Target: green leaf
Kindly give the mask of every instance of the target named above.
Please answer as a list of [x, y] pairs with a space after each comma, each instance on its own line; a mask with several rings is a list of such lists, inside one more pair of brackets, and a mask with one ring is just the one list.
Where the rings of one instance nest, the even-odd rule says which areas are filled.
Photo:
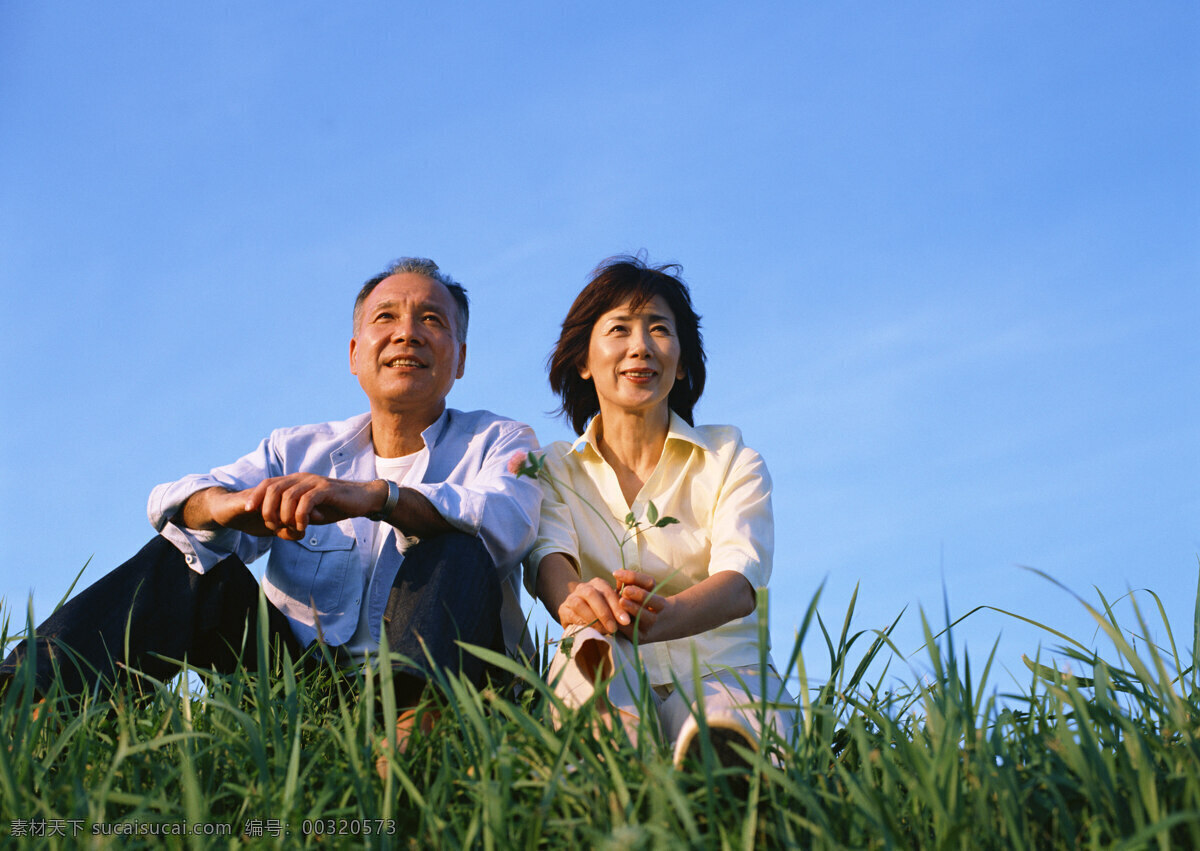
[[648, 501], [646, 516], [648, 522], [653, 526], [657, 525], [658, 519], [658, 510], [652, 501]]
[[522, 477], [537, 478], [545, 463], [545, 459], [544, 455], [540, 457], [533, 453], [529, 453], [516, 471], [516, 477]]
[[624, 521], [626, 526], [627, 527], [631, 528], [637, 525], [637, 521], [634, 514], [631, 510], [626, 516]]
[[1021, 657], [1024, 664], [1033, 672], [1040, 677], [1050, 682], [1056, 682], [1060, 681], [1064, 684], [1072, 684], [1078, 687], [1090, 688], [1094, 686], [1094, 679], [1074, 675], [1065, 671], [1059, 671], [1031, 660], [1023, 653]]
[[664, 516], [657, 521], [654, 525], [657, 528], [661, 528], [670, 525], [679, 523], [679, 520], [670, 516]]

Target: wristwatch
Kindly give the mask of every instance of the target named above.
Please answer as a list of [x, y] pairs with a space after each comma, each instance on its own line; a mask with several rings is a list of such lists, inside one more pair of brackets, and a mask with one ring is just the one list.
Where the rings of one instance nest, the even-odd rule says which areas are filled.
[[384, 521], [388, 518], [400, 499], [400, 489], [396, 482], [386, 479], [378, 479], [386, 484], [388, 488], [388, 493], [382, 508], [378, 511], [367, 515], [368, 519], [375, 522], [379, 522]]

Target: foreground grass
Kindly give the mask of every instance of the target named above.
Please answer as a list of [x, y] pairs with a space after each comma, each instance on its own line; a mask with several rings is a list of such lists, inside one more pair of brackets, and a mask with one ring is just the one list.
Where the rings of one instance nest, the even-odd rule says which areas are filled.
[[[380, 742], [396, 716], [386, 671], [346, 687], [320, 666], [285, 663], [274, 676], [206, 676], [203, 694], [190, 693], [188, 678], [70, 705], [52, 699], [35, 712], [28, 682], [16, 681], [0, 703], [0, 843], [32, 847], [234, 847], [252, 843], [284, 847], [590, 848], [733, 847], [893, 848], [1200, 848], [1200, 754], [1195, 645], [1181, 657], [1164, 616], [1169, 647], [1132, 647], [1127, 635], [1149, 633], [1139, 614], [1128, 632], [1103, 599], [1093, 614], [1115, 649], [1111, 661], [1060, 635], [1081, 676], [1065, 676], [1032, 660], [1026, 691], [998, 696], [987, 683], [991, 658], [980, 672], [954, 653], [952, 641], [929, 632], [923, 659], [908, 659], [932, 672], [923, 682], [887, 690], [863, 678], [897, 656], [884, 631], [853, 631], [853, 601], [840, 628], [829, 631], [811, 603], [788, 667], [804, 686], [804, 725], [788, 739], [769, 742], [776, 758], [757, 754], [750, 772], [727, 772], [707, 760], [681, 772], [671, 767], [670, 752], [645, 739], [637, 746], [593, 737], [589, 713], [577, 713], [559, 730], [550, 721], [553, 699], [533, 670], [505, 662], [517, 685], [481, 692], [455, 679], [443, 680], [434, 730], [401, 755], [392, 754], [384, 780], [375, 771]], [[809, 689], [800, 645], [808, 630], [820, 630], [833, 676]]]

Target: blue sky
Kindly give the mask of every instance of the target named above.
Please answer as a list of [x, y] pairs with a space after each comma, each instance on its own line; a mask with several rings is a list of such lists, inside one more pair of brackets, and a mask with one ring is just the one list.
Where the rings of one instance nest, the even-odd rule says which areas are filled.
[[[604, 256], [646, 249], [652, 260], [680, 262], [703, 317], [711, 372], [698, 420], [738, 424], [774, 474], [777, 533], [771, 620], [777, 655], [786, 656], [806, 605], [823, 582], [822, 617], [839, 626], [857, 584], [859, 628], [882, 627], [908, 606], [897, 644], [908, 651], [920, 644], [919, 606], [936, 620], [985, 604], [1017, 612], [1089, 641], [1095, 626], [1072, 597], [1020, 566], [1037, 567], [1091, 600], [1146, 586], [1160, 594], [1183, 646], [1190, 646], [1200, 544], [1200, 12], [1194, 4], [604, 4], [466, 4], [429, 11], [396, 4], [86, 4], [0, 2], [0, 328], [3, 470], [0, 492], [0, 594], [11, 617], [45, 617], [87, 559], [86, 583], [132, 554], [151, 533], [143, 508], [152, 485], [236, 459], [275, 426], [344, 418], [366, 409], [346, 361], [351, 301], [361, 282], [399, 254], [430, 255], [470, 289], [474, 308], [466, 376], [450, 396], [456, 408], [489, 408], [533, 424], [544, 442], [568, 436], [544, 379], [544, 360], [571, 299]], [[1001, 640], [997, 661], [1025, 680], [1019, 659], [1057, 641], [1010, 619], [983, 611], [957, 631], [974, 658]], [[820, 674], [822, 646], [805, 645], [809, 669]]]

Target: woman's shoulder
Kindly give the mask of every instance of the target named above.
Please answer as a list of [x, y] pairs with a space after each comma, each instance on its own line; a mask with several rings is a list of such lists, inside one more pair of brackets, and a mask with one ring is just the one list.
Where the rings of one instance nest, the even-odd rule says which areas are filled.
[[571, 453], [573, 446], [571, 442], [563, 440], [559, 440], [550, 443], [538, 450], [539, 454], [543, 454], [549, 459], [553, 459], [560, 460], [566, 457]]
[[742, 432], [739, 427], [729, 424], [701, 424], [694, 427], [695, 431], [709, 442], [715, 445], [727, 445], [731, 444], [744, 445]]
[[712, 461], [719, 467], [727, 469], [740, 468], [753, 468], [766, 475], [766, 464], [760, 453], [746, 444], [741, 429], [736, 426], [725, 424], [706, 424], [693, 427], [692, 431], [696, 443], [701, 446]]
[[755, 451], [746, 445], [741, 429], [737, 426], [726, 424], [703, 424], [691, 427], [697, 443], [707, 450], [719, 454], [737, 454], [743, 451]]
[[561, 440], [550, 443], [537, 452], [542, 455], [547, 466], [552, 472], [559, 473], [567, 469], [578, 466], [580, 452], [572, 442]]

